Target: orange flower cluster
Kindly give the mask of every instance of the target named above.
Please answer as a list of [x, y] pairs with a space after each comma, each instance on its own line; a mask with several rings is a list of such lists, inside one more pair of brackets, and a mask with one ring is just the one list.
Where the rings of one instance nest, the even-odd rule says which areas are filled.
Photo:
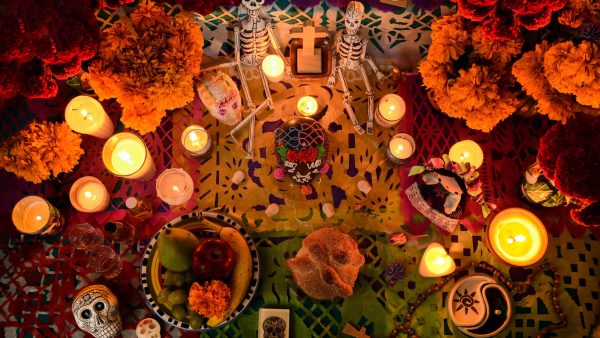
[[231, 296], [230, 288], [223, 282], [219, 280], [213, 280], [210, 282], [205, 282], [202, 286], [195, 282], [189, 291], [188, 300], [191, 309], [203, 317], [210, 318], [212, 317], [221, 318], [228, 307]]
[[81, 147], [81, 137], [70, 129], [66, 123], [50, 123], [45, 121], [40, 123], [36, 122], [31, 123], [17, 134], [0, 144], [0, 167], [30, 182], [39, 183], [53, 176], [72, 171], [84, 152]]
[[498, 123], [516, 111], [519, 103], [517, 95], [513, 90], [514, 78], [510, 72], [510, 64], [521, 51], [523, 41], [519, 40], [496, 41], [485, 38], [480, 28], [467, 26], [467, 22], [458, 15], [441, 17], [432, 24], [431, 44], [428, 57], [419, 67], [425, 85], [433, 94], [442, 112], [452, 117], [464, 119], [468, 127], [488, 132]]
[[575, 112], [583, 112], [600, 116], [600, 96], [596, 93], [600, 92], [600, 53], [596, 44], [588, 41], [582, 41], [577, 47], [570, 41], [550, 45], [547, 41], [543, 41], [532, 51], [525, 53], [522, 58], [514, 63], [512, 72], [525, 91], [537, 101], [537, 107], [540, 113], [546, 115], [551, 119], [566, 123], [568, 119], [572, 117]]
[[181, 107], [192, 101], [194, 97], [193, 78], [199, 74], [203, 52], [203, 37], [200, 28], [183, 12], [174, 17], [166, 14], [161, 6], [149, 2], [145, 4], [140, 4], [130, 16], [129, 20], [124, 19], [102, 33], [99, 54], [100, 58], [93, 62], [86, 77], [92, 87], [101, 99], [116, 98], [123, 108], [122, 122], [126, 126], [137, 130], [143, 134], [154, 131], [168, 110]]
[[559, 23], [573, 28], [578, 28], [585, 22], [593, 22], [600, 23], [600, 2], [591, 0], [569, 0], [558, 18]]

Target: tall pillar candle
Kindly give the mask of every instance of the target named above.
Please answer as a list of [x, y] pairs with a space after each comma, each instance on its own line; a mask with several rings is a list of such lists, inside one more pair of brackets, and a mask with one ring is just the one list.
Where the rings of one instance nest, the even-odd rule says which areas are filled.
[[155, 173], [155, 165], [150, 153], [143, 140], [138, 136], [132, 133], [125, 132], [114, 135], [107, 140], [102, 151], [102, 156], [103, 162], [108, 171], [117, 176], [129, 179], [144, 180], [151, 179]]
[[114, 130], [114, 126], [108, 115], [106, 113], [99, 101], [91, 97], [82, 95], [74, 98], [67, 104], [65, 111], [65, 119], [70, 128], [74, 131], [82, 134], [86, 134], [100, 138], [105, 139], [113, 135]]

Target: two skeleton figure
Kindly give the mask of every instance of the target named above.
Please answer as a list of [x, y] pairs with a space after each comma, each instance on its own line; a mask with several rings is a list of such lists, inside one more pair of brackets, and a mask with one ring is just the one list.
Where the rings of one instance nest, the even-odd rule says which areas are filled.
[[[286, 60], [281, 51], [277, 42], [268, 16], [261, 16], [260, 7], [264, 4], [264, 0], [241, 0], [241, 6], [247, 11], [248, 16], [240, 20], [240, 25], [234, 29], [235, 35], [235, 61], [208, 68], [203, 71], [234, 66], [238, 71], [244, 93], [251, 112], [230, 131], [231, 137], [247, 124], [250, 124], [249, 140], [247, 146], [247, 158], [253, 158], [253, 144], [256, 114], [266, 108], [273, 109], [274, 106], [267, 79], [261, 68], [262, 60], [268, 56], [269, 46], [284, 60]], [[374, 110], [374, 97], [365, 66], [365, 62], [372, 68], [379, 81], [383, 81], [385, 77], [374, 63], [371, 58], [366, 55], [367, 41], [361, 38], [358, 34], [364, 12], [364, 7], [360, 2], [352, 1], [347, 7], [344, 31], [338, 32], [332, 62], [332, 71], [328, 80], [328, 85], [334, 88], [337, 75], [342, 83], [344, 94], [344, 105], [356, 130], [360, 135], [365, 132], [357, 120], [351, 104], [351, 95], [344, 74], [344, 70], [360, 70], [363, 79], [366, 87], [368, 99], [368, 114], [366, 130], [368, 134], [372, 133]], [[253, 104], [247, 82], [243, 70], [243, 66], [258, 68], [262, 83], [263, 89], [266, 99], [258, 107]], [[286, 73], [291, 76], [291, 70], [289, 64], [285, 61]]]

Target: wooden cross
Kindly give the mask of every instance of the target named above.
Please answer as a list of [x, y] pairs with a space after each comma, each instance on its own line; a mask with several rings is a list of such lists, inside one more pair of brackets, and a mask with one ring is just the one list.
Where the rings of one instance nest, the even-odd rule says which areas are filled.
[[344, 327], [342, 333], [343, 333], [349, 336], [357, 338], [370, 338], [370, 336], [366, 334], [366, 328], [364, 327], [361, 328], [360, 331], [355, 328], [352, 324], [348, 322]]
[[326, 28], [320, 26], [316, 28], [313, 21], [309, 20], [305, 24], [303, 28], [292, 28], [290, 37], [294, 38], [298, 38], [302, 39], [302, 57], [311, 57], [315, 55], [315, 40], [318, 38], [324, 38], [328, 36], [328, 33]]

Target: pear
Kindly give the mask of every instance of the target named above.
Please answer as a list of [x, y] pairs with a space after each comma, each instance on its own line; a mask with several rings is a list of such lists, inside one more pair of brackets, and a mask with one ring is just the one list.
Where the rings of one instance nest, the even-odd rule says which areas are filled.
[[192, 265], [192, 257], [194, 249], [198, 246], [199, 241], [194, 234], [187, 230], [179, 228], [168, 228], [160, 233], [158, 240], [158, 256], [161, 264], [168, 270], [176, 272], [185, 272], [191, 269]]

